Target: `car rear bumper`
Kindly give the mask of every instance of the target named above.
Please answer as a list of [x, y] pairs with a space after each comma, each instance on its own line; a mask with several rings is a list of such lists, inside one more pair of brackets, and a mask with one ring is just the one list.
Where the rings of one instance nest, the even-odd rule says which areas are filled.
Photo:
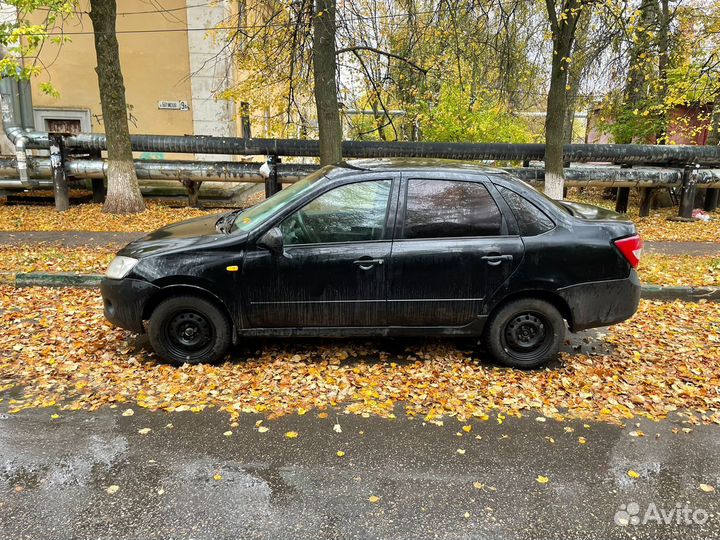
[[147, 300], [158, 290], [157, 286], [145, 281], [134, 279], [124, 278], [120, 280], [105, 278], [101, 281], [100, 287], [104, 308], [104, 315], [113, 325], [138, 333], [145, 332], [142, 319], [143, 309]]
[[570, 309], [572, 318], [571, 325], [571, 331], [578, 331], [590, 328], [611, 325], [628, 319], [633, 316], [639, 305], [641, 285], [637, 272], [633, 269], [628, 278], [615, 280], [592, 282], [575, 285], [558, 290], [558, 294], [566, 301]]

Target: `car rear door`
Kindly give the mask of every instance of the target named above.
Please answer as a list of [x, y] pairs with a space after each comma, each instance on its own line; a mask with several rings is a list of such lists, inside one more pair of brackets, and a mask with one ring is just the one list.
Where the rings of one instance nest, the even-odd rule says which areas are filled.
[[400, 204], [391, 255], [388, 294], [388, 324], [392, 326], [462, 326], [472, 323], [482, 314], [485, 300], [511, 275], [521, 262], [524, 250], [521, 238], [516, 233], [515, 223], [506, 205], [487, 178], [455, 173], [403, 173], [400, 195]]
[[249, 326], [255, 328], [308, 327], [373, 327], [386, 325], [386, 276], [390, 255], [399, 183], [387, 174], [381, 176], [364, 174], [361, 181], [349, 181], [324, 192], [276, 224], [283, 232], [284, 254], [274, 254], [259, 246], [249, 246], [243, 264], [242, 276], [245, 311]]

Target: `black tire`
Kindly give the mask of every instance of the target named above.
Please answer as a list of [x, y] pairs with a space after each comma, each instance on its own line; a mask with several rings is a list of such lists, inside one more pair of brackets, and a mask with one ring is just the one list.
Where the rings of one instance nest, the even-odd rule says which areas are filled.
[[508, 302], [491, 315], [485, 334], [485, 346], [497, 362], [510, 367], [525, 369], [536, 368], [555, 358], [561, 347], [565, 336], [565, 322], [559, 311], [549, 302], [535, 298], [524, 298]]
[[175, 296], [162, 301], [151, 314], [148, 327], [149, 340], [155, 352], [164, 360], [177, 364], [187, 363], [192, 364], [216, 362], [224, 357], [232, 341], [232, 325], [225, 313], [213, 303], [197, 296]]

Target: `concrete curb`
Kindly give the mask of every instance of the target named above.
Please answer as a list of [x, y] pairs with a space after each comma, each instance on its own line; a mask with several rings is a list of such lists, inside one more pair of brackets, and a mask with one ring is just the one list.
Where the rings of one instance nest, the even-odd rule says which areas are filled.
[[696, 302], [703, 299], [710, 301], [720, 301], [720, 287], [700, 287], [684, 286], [680, 287], [649, 285], [642, 285], [641, 298], [645, 299], [666, 301], [679, 300]]
[[[48, 287], [65, 287], [98, 288], [103, 276], [98, 274], [52, 273], [17, 273], [0, 272], [0, 285], [12, 285], [19, 288], [35, 286]], [[691, 302], [696, 302], [700, 300], [715, 301], [720, 302], [720, 287], [694, 287], [690, 286], [680, 287], [649, 285], [642, 285], [641, 298], [651, 300], [669, 301], [680, 300]]]
[[[19, 288], [36, 286], [47, 287], [66, 287], [95, 288], [99, 287], [100, 281], [103, 276], [98, 274], [53, 273], [19, 273], [10, 275], [12, 284]], [[7, 283], [4, 279], [0, 278], [0, 282]]]

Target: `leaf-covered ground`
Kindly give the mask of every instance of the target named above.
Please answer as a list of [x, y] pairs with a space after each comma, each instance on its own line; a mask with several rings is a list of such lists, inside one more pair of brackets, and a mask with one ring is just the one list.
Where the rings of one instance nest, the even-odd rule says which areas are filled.
[[42, 245], [10, 246], [0, 246], [0, 271], [17, 273], [36, 272], [71, 272], [87, 274], [92, 273], [104, 273], [114, 254], [114, 250], [108, 249], [70, 248]]
[[106, 214], [102, 212], [102, 204], [86, 204], [72, 205], [69, 210], [63, 213], [56, 212], [52, 206], [17, 205], [0, 205], [0, 229], [7, 231], [49, 231], [138, 232], [151, 231], [171, 223], [200, 216], [219, 213], [223, 210], [202, 210], [183, 207], [173, 207], [155, 202], [149, 201], [144, 212], [125, 216]]
[[550, 417], [572, 417], [622, 422], [639, 415], [659, 419], [674, 411], [690, 411], [689, 421], [720, 422], [720, 303], [667, 303], [643, 302], [637, 315], [630, 321], [613, 327], [604, 339], [614, 347], [613, 354], [563, 354], [562, 366], [530, 372], [495, 367], [480, 356], [451, 342], [406, 343], [406, 350], [389, 354], [386, 342], [335, 341], [326, 343], [272, 341], [258, 344], [249, 352], [236, 352], [232, 360], [216, 366], [207, 365], [174, 367], [157, 362], [151, 354], [136, 348], [136, 340], [128, 332], [110, 327], [103, 318], [98, 292], [85, 290], [35, 288], [19, 290], [0, 286], [0, 389], [18, 386], [18, 397], [7, 404], [13, 413], [29, 407], [97, 408], [104, 405], [126, 403], [154, 409], [199, 411], [214, 406], [233, 415], [260, 411], [272, 416], [320, 411], [334, 407], [353, 413], [391, 417], [399, 411], [437, 421], [449, 415], [462, 419], [473, 417], [501, 422], [504, 414], [516, 415], [531, 411]]
[[[55, 272], [104, 273], [115, 251], [108, 249], [68, 248], [42, 245], [31, 246], [0, 246], [0, 272]], [[706, 286], [720, 286], [720, 257], [684, 256], [669, 256], [653, 254], [644, 255], [639, 269], [641, 280], [645, 283], [678, 286], [683, 285]]]

